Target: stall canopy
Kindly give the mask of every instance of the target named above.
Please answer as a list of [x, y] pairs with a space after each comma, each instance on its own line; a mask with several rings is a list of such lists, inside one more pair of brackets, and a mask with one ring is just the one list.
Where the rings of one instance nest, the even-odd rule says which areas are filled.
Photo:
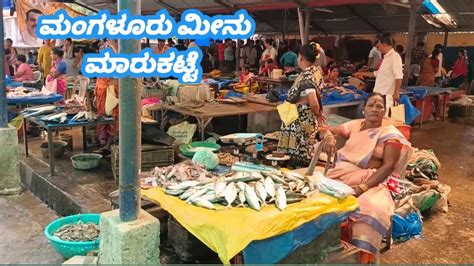
[[[192, 0], [142, 0], [142, 14], [152, 14], [161, 9], [166, 8], [171, 14], [178, 15], [186, 9], [195, 8], [207, 14], [222, 14], [231, 12], [238, 9], [245, 9], [257, 20], [257, 33], [266, 34], [299, 34], [297, 8], [311, 10], [309, 34], [350, 34], [396, 32], [406, 32], [408, 28], [410, 12], [409, 0], [270, 0], [265, 1], [243, 0], [202, 0], [198, 1]], [[415, 32], [474, 31], [474, 0], [417, 0], [424, 3], [418, 13]], [[108, 9], [113, 12], [117, 9], [116, 0], [79, 0], [75, 2], [95, 10]]]

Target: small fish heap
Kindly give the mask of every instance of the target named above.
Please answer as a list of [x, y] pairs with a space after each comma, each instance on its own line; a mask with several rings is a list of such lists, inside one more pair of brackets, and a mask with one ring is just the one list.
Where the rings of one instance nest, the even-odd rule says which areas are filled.
[[199, 181], [195, 180], [172, 184], [166, 187], [165, 194], [176, 196], [190, 204], [213, 210], [216, 209], [213, 203], [220, 203], [228, 208], [235, 207], [249, 207], [258, 211], [264, 206], [274, 202], [277, 208], [282, 211], [287, 207], [287, 204], [295, 203], [312, 196], [318, 194], [317, 185], [317, 181], [312, 177], [304, 177], [295, 173], [269, 172], [266, 171], [262, 172], [231, 172], [211, 180]]
[[90, 121], [94, 121], [98, 119], [98, 115], [95, 113], [91, 111], [79, 111], [71, 120], [71, 121], [84, 122]]
[[43, 106], [39, 106], [35, 107], [27, 108], [22, 111], [22, 113], [24, 117], [25, 118], [33, 116], [37, 116], [54, 113], [55, 112], [57, 107], [53, 105], [47, 105]]
[[64, 225], [57, 230], [54, 234], [54, 236], [60, 238], [61, 240], [68, 241], [77, 242], [92, 241], [96, 240], [99, 236], [100, 231], [98, 225], [93, 223], [84, 223], [79, 220], [77, 224], [68, 224]]
[[58, 113], [49, 114], [51, 115], [46, 115], [41, 117], [41, 120], [48, 122], [54, 122], [65, 123], [67, 120], [67, 113], [63, 112], [56, 112]]
[[150, 176], [142, 179], [141, 181], [141, 185], [144, 189], [152, 187], [166, 187], [180, 182], [193, 180], [202, 181], [208, 180], [214, 177], [211, 173], [206, 170], [203, 166], [195, 164], [190, 161], [186, 161], [178, 164], [165, 167], [155, 167], [152, 171]]

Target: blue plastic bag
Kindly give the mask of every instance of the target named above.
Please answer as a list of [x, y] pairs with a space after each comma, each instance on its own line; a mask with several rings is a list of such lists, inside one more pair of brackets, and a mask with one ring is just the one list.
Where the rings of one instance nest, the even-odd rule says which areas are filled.
[[414, 212], [410, 212], [405, 219], [398, 214], [394, 214], [392, 220], [392, 225], [393, 227], [392, 232], [392, 236], [395, 241], [400, 242], [406, 241], [417, 236], [421, 236], [422, 232], [422, 221], [420, 215]]
[[421, 113], [416, 107], [414, 107], [408, 97], [408, 96], [405, 95], [401, 95], [400, 100], [400, 104], [403, 104], [405, 108], [405, 123], [410, 126]]

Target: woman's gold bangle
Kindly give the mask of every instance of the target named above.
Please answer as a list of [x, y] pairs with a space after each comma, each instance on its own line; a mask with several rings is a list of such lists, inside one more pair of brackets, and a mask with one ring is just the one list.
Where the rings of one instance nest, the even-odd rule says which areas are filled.
[[358, 187], [364, 192], [366, 192], [369, 188], [365, 183], [364, 184], [360, 184]]

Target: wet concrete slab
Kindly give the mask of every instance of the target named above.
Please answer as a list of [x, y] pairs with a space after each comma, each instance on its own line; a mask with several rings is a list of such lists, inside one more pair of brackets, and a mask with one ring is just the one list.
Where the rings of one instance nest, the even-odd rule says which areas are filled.
[[[61, 215], [69, 215], [79, 213], [98, 213], [110, 210], [111, 208], [108, 194], [118, 188], [118, 184], [114, 179], [111, 171], [110, 158], [106, 157], [102, 159], [98, 168], [90, 170], [77, 170], [73, 168], [70, 159], [72, 155], [83, 153], [82, 144], [82, 135], [79, 129], [59, 132], [73, 135], [74, 144], [74, 148], [73, 152], [67, 150], [62, 158], [55, 159], [56, 169], [55, 175], [51, 176], [48, 164], [48, 160], [43, 157], [40, 146], [43, 141], [40, 137], [28, 139], [30, 157], [25, 157], [23, 149], [21, 160], [20, 168], [22, 179], [22, 183], [51, 208]], [[98, 147], [90, 147], [93, 149]]]
[[43, 232], [44, 228], [52, 221], [57, 218], [56, 214], [30, 192], [26, 191], [19, 195], [5, 196], [0, 196], [0, 233], [1, 237], [0, 246], [0, 264], [61, 264], [64, 260], [50, 245]]

